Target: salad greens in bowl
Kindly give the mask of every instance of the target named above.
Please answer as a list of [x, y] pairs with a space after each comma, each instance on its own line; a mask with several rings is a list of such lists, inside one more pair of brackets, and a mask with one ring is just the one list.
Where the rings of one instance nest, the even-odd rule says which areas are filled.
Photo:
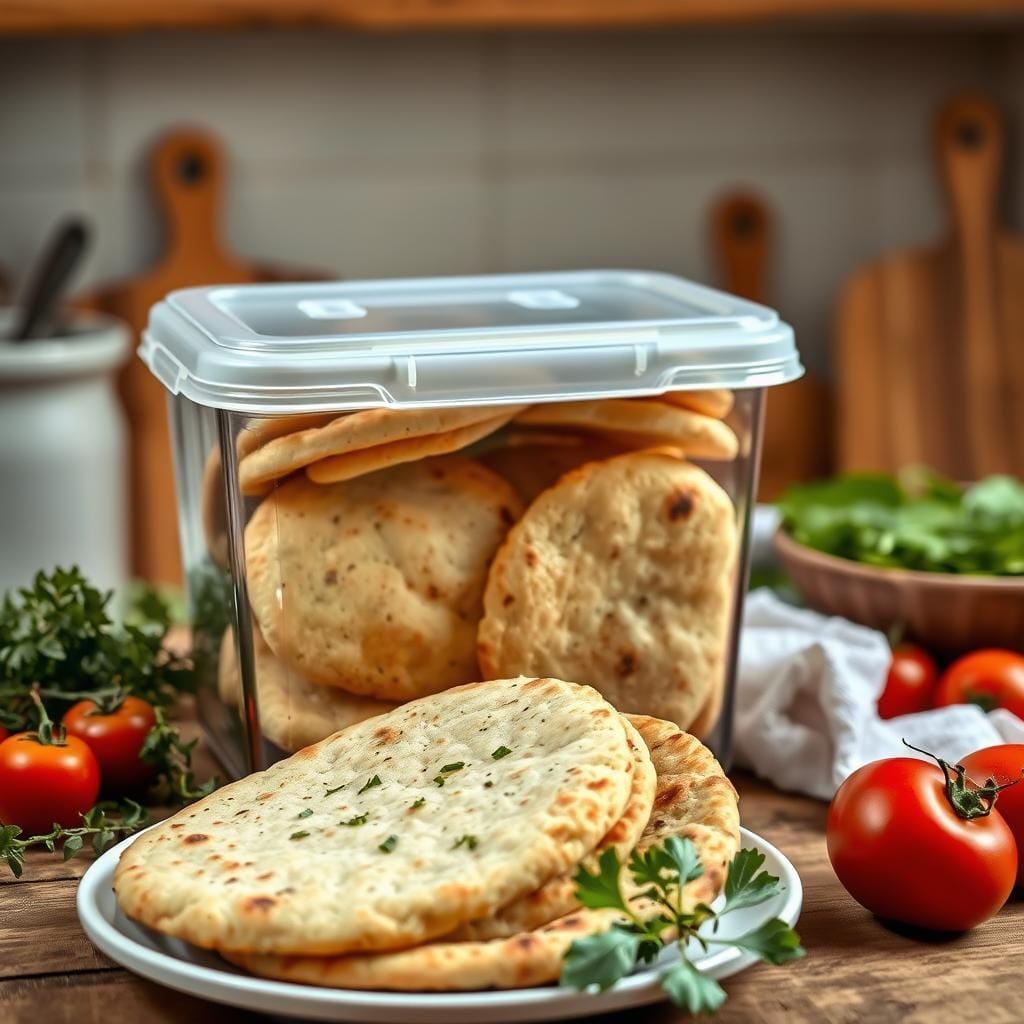
[[811, 607], [887, 631], [896, 626], [924, 645], [951, 654], [985, 645], [1024, 649], [1024, 483], [1009, 476], [993, 476], [965, 487], [924, 469], [912, 469], [897, 478], [876, 474], [852, 474], [789, 489], [780, 500], [781, 526], [774, 543], [788, 575]]

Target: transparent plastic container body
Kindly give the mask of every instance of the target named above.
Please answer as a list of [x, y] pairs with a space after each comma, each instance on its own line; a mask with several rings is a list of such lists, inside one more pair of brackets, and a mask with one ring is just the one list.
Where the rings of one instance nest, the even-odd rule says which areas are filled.
[[[770, 311], [676, 279], [630, 271], [433, 281], [191, 290], [155, 307], [140, 353], [168, 389], [181, 536], [197, 670], [200, 674], [199, 715], [216, 752], [232, 776], [258, 769], [345, 726], [415, 696], [426, 672], [433, 689], [501, 675], [559, 675], [596, 686], [625, 712], [658, 713], [699, 735], [727, 766], [731, 758], [732, 704], [740, 619], [748, 575], [750, 521], [757, 480], [764, 389], [801, 373], [790, 330]], [[483, 604], [497, 561], [537, 502], [562, 500], [565, 473], [590, 473], [653, 448], [670, 467], [683, 460], [697, 467], [699, 492], [718, 495], [713, 541], [676, 542], [671, 529], [684, 529], [690, 502], [672, 507], [669, 524], [643, 521], [644, 495], [577, 512], [600, 533], [631, 521], [631, 549], [577, 557], [569, 534], [555, 551], [565, 580], [591, 573], [595, 586], [547, 609], [564, 621], [573, 647], [581, 599], [594, 607], [577, 640], [595, 656], [571, 673], [545, 662], [547, 639], [523, 629], [519, 652], [503, 655], [500, 672], [490, 671], [476, 632], [502, 602]], [[681, 407], [678, 392], [710, 391], [731, 408], [704, 415], [723, 425], [735, 442], [729, 453], [700, 458], [687, 438], [652, 438], [604, 418], [610, 401], [620, 414]], [[361, 440], [337, 464], [337, 425]], [[411, 444], [388, 427], [404, 416], [415, 422]], [[579, 421], [569, 403], [587, 402], [597, 418]], [[456, 463], [465, 493], [441, 471]], [[665, 686], [678, 688], [684, 699], [666, 704]], [[566, 421], [547, 422], [558, 407], [571, 409]], [[340, 481], [317, 467], [343, 465]], [[418, 410], [442, 419], [427, 430]], [[413, 694], [391, 686], [412, 678]]]

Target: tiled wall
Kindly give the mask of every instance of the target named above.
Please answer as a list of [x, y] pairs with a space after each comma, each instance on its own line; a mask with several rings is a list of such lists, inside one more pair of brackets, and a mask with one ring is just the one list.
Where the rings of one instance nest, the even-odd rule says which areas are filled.
[[[794, 323], [809, 362], [821, 367], [827, 360], [830, 313], [838, 285], [850, 268], [886, 247], [938, 237], [944, 215], [933, 171], [930, 138], [932, 113], [944, 97], [963, 86], [989, 89], [1006, 105], [1015, 134], [1024, 136], [1024, 36], [963, 31], [934, 34], [770, 30], [646, 34], [382, 37], [325, 32], [190, 34], [0, 42], [0, 263], [22, 268], [50, 224], [71, 208], [89, 213], [99, 232], [83, 283], [134, 273], [156, 257], [161, 237], [141, 166], [146, 146], [163, 127], [182, 122], [210, 126], [225, 139], [232, 161], [225, 225], [233, 246], [246, 255], [327, 267], [347, 276], [427, 274], [487, 270], [629, 265], [667, 269], [706, 279], [714, 273], [707, 240], [708, 205], [726, 186], [756, 186], [772, 201], [778, 224], [772, 299]], [[1012, 151], [1005, 211], [1018, 228], [1024, 226], [1024, 182]]]

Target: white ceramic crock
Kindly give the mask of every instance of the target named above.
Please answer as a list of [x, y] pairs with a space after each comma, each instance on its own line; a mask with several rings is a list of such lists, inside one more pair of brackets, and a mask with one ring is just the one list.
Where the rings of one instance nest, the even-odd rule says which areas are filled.
[[15, 315], [9, 308], [0, 311], [0, 387], [0, 592], [29, 583], [37, 570], [78, 564], [91, 582], [102, 588], [118, 587], [126, 581], [128, 564], [126, 424], [115, 388], [115, 372], [129, 356], [129, 333], [125, 325], [111, 317], [79, 313], [58, 338], [17, 343], [5, 339]]

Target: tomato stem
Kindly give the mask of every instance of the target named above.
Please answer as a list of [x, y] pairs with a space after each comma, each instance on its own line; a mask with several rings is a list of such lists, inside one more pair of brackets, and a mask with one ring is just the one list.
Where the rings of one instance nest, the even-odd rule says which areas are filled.
[[989, 815], [995, 805], [999, 793], [1004, 790], [1019, 783], [1024, 776], [1022, 769], [1022, 777], [1001, 785], [997, 785], [994, 778], [989, 778], [984, 786], [977, 786], [966, 778], [966, 768], [961, 764], [953, 765], [930, 752], [914, 746], [905, 739], [901, 740], [905, 746], [935, 761], [943, 772], [945, 780], [945, 790], [947, 799], [956, 813], [967, 821]]
[[55, 726], [48, 714], [39, 693], [39, 683], [33, 683], [30, 692], [30, 698], [35, 705], [39, 716], [39, 725], [32, 735], [39, 744], [46, 746], [66, 746], [66, 732], [63, 725]]

